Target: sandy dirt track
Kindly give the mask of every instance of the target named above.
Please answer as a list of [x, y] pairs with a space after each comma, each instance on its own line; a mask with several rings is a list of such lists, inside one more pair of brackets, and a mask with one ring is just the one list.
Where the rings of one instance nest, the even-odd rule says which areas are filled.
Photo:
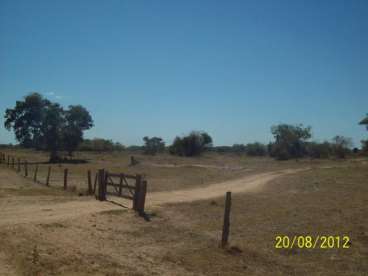
[[[121, 209], [123, 207], [107, 202], [101, 202], [97, 201], [93, 198], [82, 197], [77, 200], [73, 200], [65, 202], [54, 202], [51, 197], [44, 196], [36, 197], [40, 200], [34, 200], [30, 201], [25, 197], [20, 196], [7, 198], [6, 200], [1, 199], [0, 210], [0, 226], [5, 225], [11, 225], [25, 223], [36, 223], [57, 221], [67, 219], [80, 217], [88, 214], [117, 209]], [[289, 169], [275, 172], [262, 173], [244, 177], [239, 179], [219, 183], [204, 187], [187, 190], [182, 190], [163, 192], [155, 192], [147, 195], [146, 207], [156, 207], [161, 205], [170, 203], [189, 202], [208, 199], [223, 196], [226, 191], [232, 191], [233, 193], [250, 192], [254, 192], [260, 189], [270, 181], [278, 177], [298, 172], [302, 170], [293, 170]], [[5, 169], [1, 171], [2, 180], [1, 187], [9, 187], [27, 180], [13, 172]], [[121, 199], [112, 198], [115, 201], [121, 202]]]

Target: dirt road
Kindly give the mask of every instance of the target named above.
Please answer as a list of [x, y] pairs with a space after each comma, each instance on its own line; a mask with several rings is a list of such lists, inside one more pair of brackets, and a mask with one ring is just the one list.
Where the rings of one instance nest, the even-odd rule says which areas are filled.
[[[14, 196], [2, 198], [0, 204], [0, 226], [27, 223], [34, 223], [58, 221], [83, 216], [88, 214], [117, 209], [121, 209], [121, 206], [115, 205], [109, 202], [100, 202], [90, 197], [85, 197], [62, 202], [55, 201], [52, 196], [34, 196], [30, 197]], [[223, 196], [226, 191], [232, 191], [233, 193], [250, 192], [254, 192], [260, 189], [271, 180], [284, 175], [296, 173], [302, 170], [286, 170], [274, 172], [262, 173], [244, 177], [240, 179], [223, 182], [204, 187], [187, 190], [182, 190], [163, 192], [155, 192], [147, 195], [146, 207], [156, 207], [161, 205], [170, 203], [189, 202]], [[37, 185], [7, 169], [0, 169], [0, 175], [2, 182], [0, 184], [2, 188], [17, 185], [20, 183], [29, 182], [24, 184], [33, 185]]]

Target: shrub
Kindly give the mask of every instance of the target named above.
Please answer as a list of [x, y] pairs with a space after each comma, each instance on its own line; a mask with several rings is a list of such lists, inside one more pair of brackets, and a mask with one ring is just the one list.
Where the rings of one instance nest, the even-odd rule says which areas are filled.
[[258, 142], [254, 142], [256, 143], [248, 143], [245, 147], [245, 151], [247, 155], [252, 156], [264, 156], [267, 154], [267, 150], [266, 146]]
[[172, 145], [170, 146], [169, 151], [170, 153], [175, 155], [191, 157], [192, 156], [197, 156], [210, 147], [212, 147], [212, 138], [206, 132], [202, 132], [192, 131], [189, 135], [182, 137], [176, 137]]

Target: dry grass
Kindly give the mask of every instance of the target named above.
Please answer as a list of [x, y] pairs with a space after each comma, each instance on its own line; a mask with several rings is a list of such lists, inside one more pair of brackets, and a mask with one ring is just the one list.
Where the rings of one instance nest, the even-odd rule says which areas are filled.
[[[137, 156], [144, 163], [133, 168], [128, 167], [129, 154], [115, 154], [110, 160], [108, 155], [86, 155], [91, 161], [85, 165], [72, 165], [75, 171], [81, 174], [83, 166], [98, 168], [102, 163], [106, 168], [134, 170], [148, 173], [148, 180], [154, 190], [168, 190], [185, 188], [217, 182], [227, 177], [228, 170], [234, 178], [245, 174], [284, 168], [315, 167], [311, 170], [277, 179], [268, 184], [261, 192], [233, 195], [230, 242], [232, 247], [228, 250], [218, 248], [220, 236], [223, 212], [223, 198], [188, 203], [172, 204], [147, 210], [155, 215], [150, 223], [145, 221], [130, 210], [108, 211], [50, 223], [32, 223], [0, 227], [1, 253], [6, 255], [6, 262], [12, 265], [18, 275], [302, 275], [363, 275], [367, 272], [368, 244], [368, 167], [365, 162], [345, 161], [326, 161], [276, 162], [269, 159], [256, 159], [234, 156], [207, 155], [198, 159], [185, 159], [168, 156], [147, 157]], [[352, 242], [350, 249], [274, 250], [275, 236], [280, 235], [350, 235]], [[249, 171], [195, 167], [153, 167], [147, 164], [205, 164], [223, 166], [223, 161], [234, 166], [246, 166]], [[3, 197], [19, 199], [21, 205], [24, 199], [15, 193], [3, 193]], [[48, 196], [48, 200], [61, 200], [65, 196], [61, 193]], [[23, 183], [9, 183], [14, 190], [31, 184]], [[52, 190], [39, 185], [35, 189], [42, 194], [42, 190]], [[65, 200], [78, 200], [76, 196], [67, 195]], [[35, 192], [26, 198], [39, 199]], [[198, 180], [202, 177], [206, 180], [202, 183]]]
[[[124, 152], [102, 153], [76, 152], [74, 159], [87, 160], [87, 163], [77, 164], [64, 163], [62, 164], [51, 164], [52, 168], [51, 172], [50, 185], [56, 187], [62, 187], [64, 169], [68, 168], [68, 185], [71, 190], [76, 190], [82, 192], [87, 191], [87, 173], [89, 169], [92, 174], [92, 183], [99, 168], [104, 169], [115, 173], [142, 174], [148, 181], [148, 192], [184, 189], [188, 189], [199, 186], [208, 185], [232, 179], [236, 179], [242, 176], [261, 172], [277, 170], [288, 168], [311, 167], [326, 165], [342, 165], [348, 161], [330, 160], [302, 160], [298, 162], [292, 160], [283, 162], [279, 162], [267, 157], [262, 158], [248, 157], [244, 155], [227, 154], [207, 153], [200, 157], [192, 158], [179, 157], [166, 154], [161, 154], [156, 156], [152, 156], [136, 153]], [[47, 153], [38, 151], [17, 149], [16, 151], [2, 150], [5, 154], [13, 156], [29, 162], [47, 162], [48, 157]], [[39, 164], [37, 180], [42, 183], [46, 183], [47, 172], [50, 164]], [[28, 177], [33, 178], [36, 165], [28, 165]], [[141, 162], [135, 166], [129, 166], [131, 155], [133, 155]], [[24, 168], [22, 166], [20, 175], [24, 175]]]

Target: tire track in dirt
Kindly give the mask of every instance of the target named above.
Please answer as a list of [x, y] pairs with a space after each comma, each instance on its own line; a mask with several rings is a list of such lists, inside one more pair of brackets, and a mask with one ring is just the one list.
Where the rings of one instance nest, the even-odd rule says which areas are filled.
[[[17, 196], [9, 199], [7, 204], [2, 204], [0, 212], [0, 226], [27, 223], [45, 223], [75, 218], [86, 215], [105, 211], [121, 209], [121, 206], [116, 205], [109, 202], [99, 202], [92, 198], [80, 200], [75, 200], [59, 203], [38, 203], [35, 201], [29, 203], [17, 200]], [[147, 195], [146, 207], [154, 207], [166, 204], [197, 201], [223, 196], [226, 191], [232, 191], [233, 193], [252, 192], [259, 191], [265, 184], [278, 177], [299, 172], [306, 169], [291, 169], [279, 171], [263, 173], [247, 176], [239, 179], [228, 181], [188, 190], [182, 190], [159, 192], [155, 192]], [[15, 182], [27, 180], [23, 178]], [[21, 177], [15, 174], [11, 177]], [[114, 198], [118, 203], [119, 199]]]

